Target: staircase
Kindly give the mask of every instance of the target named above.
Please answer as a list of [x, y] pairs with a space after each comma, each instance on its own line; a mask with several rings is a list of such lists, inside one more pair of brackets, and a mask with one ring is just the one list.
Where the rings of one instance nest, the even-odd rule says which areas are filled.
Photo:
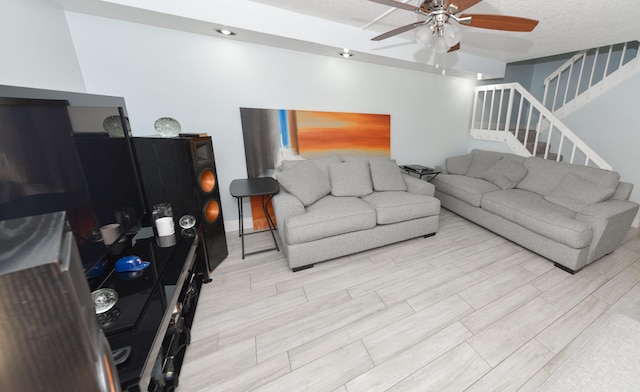
[[576, 54], [545, 79], [543, 105], [548, 108], [558, 117], [563, 118], [570, 113], [637, 73], [640, 69], [639, 42], [633, 41], [625, 43], [583, 51]]
[[505, 142], [514, 153], [524, 156], [537, 156], [543, 158], [597, 167], [610, 170], [611, 166], [586, 144], [562, 122], [561, 118], [640, 71], [640, 59], [637, 41], [603, 48], [598, 48], [576, 54], [545, 79], [544, 103], [540, 101], [518, 83], [509, 83], [481, 86], [476, 86], [471, 126], [471, 137], [481, 139]]
[[476, 87], [472, 116], [471, 137], [481, 139], [505, 142], [514, 153], [523, 156], [537, 156], [542, 158], [581, 164], [608, 169], [612, 168], [601, 157], [581, 140], [547, 108], [517, 82]]

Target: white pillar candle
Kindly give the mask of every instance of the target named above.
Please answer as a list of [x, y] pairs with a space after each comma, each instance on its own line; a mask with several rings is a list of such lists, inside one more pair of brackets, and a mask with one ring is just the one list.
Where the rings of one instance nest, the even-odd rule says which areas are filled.
[[159, 236], [164, 236], [173, 235], [175, 231], [175, 229], [172, 217], [164, 217], [160, 218], [155, 221], [157, 230]]

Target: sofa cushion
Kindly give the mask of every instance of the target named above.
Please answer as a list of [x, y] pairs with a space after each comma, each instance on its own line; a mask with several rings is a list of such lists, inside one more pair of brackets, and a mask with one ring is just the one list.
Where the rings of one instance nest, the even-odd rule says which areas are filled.
[[530, 157], [525, 160], [524, 165], [528, 172], [524, 179], [515, 188], [531, 191], [543, 195], [547, 195], [557, 187], [564, 178], [567, 173], [572, 173], [581, 177], [586, 178], [604, 188], [615, 190], [619, 182], [620, 177], [617, 172], [579, 165], [553, 161], [535, 157]]
[[503, 158], [492, 166], [483, 174], [482, 178], [491, 182], [504, 190], [513, 188], [527, 175], [527, 169], [519, 162], [515, 160], [507, 158]]
[[570, 209], [577, 212], [582, 211], [585, 207], [605, 200], [612, 196], [615, 190], [610, 188], [602, 187], [598, 184], [586, 179], [572, 173], [567, 173], [559, 184], [548, 194], [544, 198], [546, 200]]
[[376, 214], [376, 222], [379, 224], [387, 224], [405, 221], [413, 219], [431, 216], [439, 214], [440, 208], [440, 204], [439, 200], [429, 196], [411, 194], [407, 192], [399, 191], [389, 191], [387, 192], [375, 192], [361, 199], [369, 203], [375, 208]]
[[[342, 162], [342, 157], [338, 155], [329, 155], [315, 158], [307, 159], [306, 160], [314, 163], [317, 167], [321, 169], [324, 174], [328, 177], [329, 175], [328, 169], [328, 165], [335, 162]], [[298, 164], [302, 160], [283, 160], [279, 169], [281, 171], [286, 170]]]
[[331, 192], [331, 185], [327, 177], [318, 166], [307, 160], [302, 161], [295, 161], [298, 163], [282, 171], [276, 172], [276, 178], [285, 191], [293, 195], [301, 201], [303, 205], [308, 206], [325, 196]]
[[356, 197], [336, 197], [328, 195], [308, 207], [305, 214], [289, 217], [284, 228], [288, 244], [303, 243], [341, 234], [372, 228], [376, 226], [376, 213], [370, 204]]
[[374, 158], [370, 160], [369, 164], [370, 164], [371, 177], [373, 185], [373, 189], [376, 191], [406, 191], [407, 187], [400, 170], [396, 163], [394, 161], [387, 159]]
[[472, 154], [466, 154], [464, 155], [456, 156], [447, 158], [445, 162], [446, 168], [447, 173], [451, 174], [466, 175], [469, 169], [473, 156]]
[[484, 173], [491, 167], [503, 158], [501, 154], [493, 152], [487, 151], [478, 150], [473, 152], [473, 157], [468, 171], [466, 175], [470, 177], [483, 178]]
[[331, 186], [331, 194], [335, 196], [349, 196], [358, 197], [365, 196], [371, 193], [373, 189], [369, 167], [369, 160], [355, 160], [347, 162], [337, 162], [329, 164], [329, 175]]
[[486, 180], [459, 175], [449, 174], [441, 174], [431, 181], [435, 186], [437, 191], [454, 197], [475, 207], [479, 207], [481, 202], [482, 197], [485, 193], [500, 190], [498, 186]]
[[522, 226], [536, 233], [573, 248], [578, 249], [589, 246], [592, 238], [592, 230], [589, 224], [575, 219], [576, 212], [545, 200], [542, 195], [518, 189], [512, 189], [488, 193], [482, 199], [481, 208]]

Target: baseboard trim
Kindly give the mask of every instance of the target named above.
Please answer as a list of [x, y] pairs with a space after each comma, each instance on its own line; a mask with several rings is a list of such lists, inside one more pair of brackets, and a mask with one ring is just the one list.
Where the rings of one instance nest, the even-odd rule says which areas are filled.
[[[235, 219], [231, 221], [226, 221], [224, 222], [225, 232], [238, 232], [240, 228], [238, 219]], [[244, 218], [243, 221], [244, 229], [247, 230], [253, 230], [253, 219], [251, 218]]]

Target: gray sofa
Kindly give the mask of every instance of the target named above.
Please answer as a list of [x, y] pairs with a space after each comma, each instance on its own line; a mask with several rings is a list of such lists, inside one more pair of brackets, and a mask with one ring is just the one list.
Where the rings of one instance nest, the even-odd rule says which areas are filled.
[[531, 157], [527, 158], [511, 154], [480, 150], [473, 150], [470, 154], [448, 158], [441, 168], [443, 172], [432, 181], [436, 188], [435, 196], [441, 201], [443, 207], [555, 262], [556, 266], [573, 273], [590, 263], [615, 250], [629, 229], [638, 209], [638, 204], [628, 201], [633, 185], [621, 181], [618, 172]]
[[434, 235], [438, 228], [440, 203], [434, 196], [434, 185], [401, 173], [395, 162], [387, 158], [342, 158], [336, 155], [297, 161], [283, 161], [275, 175], [281, 186], [281, 191], [273, 197], [272, 201], [280, 238], [291, 269], [295, 271], [311, 267], [314, 263], [331, 259], [417, 237]]

